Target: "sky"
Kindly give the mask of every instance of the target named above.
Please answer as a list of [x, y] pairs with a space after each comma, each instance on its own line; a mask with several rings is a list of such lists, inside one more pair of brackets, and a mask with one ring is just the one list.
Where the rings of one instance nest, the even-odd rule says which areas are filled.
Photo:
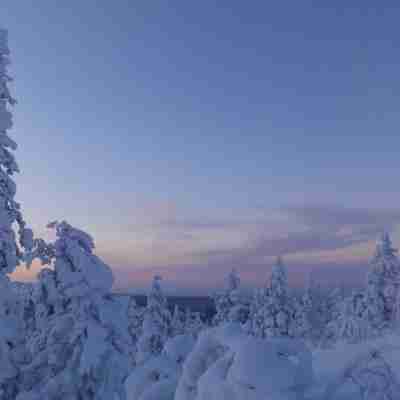
[[[11, 133], [19, 145], [16, 156], [20, 166], [17, 195], [27, 219], [37, 235], [47, 237], [46, 222], [62, 218], [94, 235], [98, 253], [113, 267], [117, 290], [143, 290], [154, 273], [162, 273], [167, 290], [208, 292], [222, 285], [226, 274], [233, 266], [240, 272], [244, 285], [260, 285], [266, 280], [272, 263], [279, 254], [284, 256], [293, 286], [303, 284], [311, 272], [324, 284], [361, 284], [378, 235], [384, 230], [392, 231], [394, 244], [400, 244], [399, 135], [400, 4], [394, 1], [292, 1], [267, 2], [217, 1], [70, 1], [66, 2], [6, 0], [1, 3], [1, 25], [8, 29], [13, 63], [9, 70], [15, 78], [12, 90], [19, 103], [14, 110], [14, 128]], [[37, 272], [38, 266], [29, 271], [19, 268], [16, 279], [31, 279]]]

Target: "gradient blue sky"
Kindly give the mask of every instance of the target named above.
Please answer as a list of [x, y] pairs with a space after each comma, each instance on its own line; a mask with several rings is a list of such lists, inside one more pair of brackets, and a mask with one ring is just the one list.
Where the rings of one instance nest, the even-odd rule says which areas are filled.
[[327, 281], [340, 272], [341, 279], [358, 281], [361, 275], [353, 273], [370, 255], [374, 238], [384, 227], [394, 231], [396, 244], [400, 219], [399, 205], [400, 89], [400, 5], [394, 1], [359, 1], [355, 2], [337, 1], [281, 1], [277, 2], [207, 1], [39, 1], [6, 0], [1, 5], [2, 24], [9, 30], [13, 64], [10, 72], [17, 78], [13, 90], [20, 103], [15, 109], [15, 128], [12, 133], [19, 143], [18, 158], [22, 172], [18, 179], [18, 197], [32, 226], [40, 236], [48, 219], [66, 218], [71, 223], [90, 231], [98, 244], [98, 251], [115, 269], [118, 287], [141, 287], [155, 270], [163, 270], [172, 288], [212, 288], [232, 264], [239, 269], [248, 283], [263, 280], [271, 260], [279, 253], [285, 254], [298, 283], [311, 267], [324, 271], [320, 276]]

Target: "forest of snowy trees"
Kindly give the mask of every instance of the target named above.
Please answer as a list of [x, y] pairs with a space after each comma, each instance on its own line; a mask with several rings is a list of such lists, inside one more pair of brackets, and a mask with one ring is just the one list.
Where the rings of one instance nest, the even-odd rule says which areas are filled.
[[[51, 222], [47, 227], [55, 231], [55, 241], [50, 243], [35, 237], [24, 220], [22, 207], [15, 200], [16, 186], [12, 175], [19, 171], [14, 155], [17, 145], [8, 135], [12, 122], [11, 108], [16, 103], [9, 91], [8, 84], [11, 79], [7, 72], [9, 53], [6, 31], [0, 31], [0, 313], [0, 400], [244, 400], [359, 399], [400, 399], [400, 263], [388, 233], [384, 233], [378, 240], [368, 270], [364, 287], [347, 294], [340, 289], [324, 290], [312, 279], [301, 293], [294, 293], [288, 285], [288, 275], [283, 258], [278, 258], [265, 285], [256, 289], [251, 297], [242, 294], [239, 273], [234, 269], [227, 275], [225, 288], [214, 295], [215, 313], [211, 319], [189, 309], [171, 308], [162, 289], [162, 278], [156, 275], [150, 283], [145, 306], [139, 306], [133, 296], [116, 296], [112, 293], [113, 275], [111, 268], [95, 255], [93, 237], [62, 220]], [[34, 283], [11, 282], [9, 276], [20, 263], [29, 267], [34, 260], [39, 260], [43, 266]]]

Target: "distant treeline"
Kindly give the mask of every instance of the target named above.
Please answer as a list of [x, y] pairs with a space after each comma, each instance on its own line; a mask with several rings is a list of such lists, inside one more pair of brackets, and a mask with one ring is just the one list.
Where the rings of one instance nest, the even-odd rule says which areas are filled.
[[[204, 320], [211, 321], [216, 312], [215, 306], [214, 302], [212, 298], [207, 296], [167, 296], [168, 306], [171, 312], [173, 311], [176, 305], [183, 310], [187, 308], [194, 312], [199, 312]], [[138, 306], [146, 307], [146, 295], [133, 295], [136, 301]], [[121, 296], [132, 296], [131, 294], [125, 293], [116, 293], [116, 295]]]

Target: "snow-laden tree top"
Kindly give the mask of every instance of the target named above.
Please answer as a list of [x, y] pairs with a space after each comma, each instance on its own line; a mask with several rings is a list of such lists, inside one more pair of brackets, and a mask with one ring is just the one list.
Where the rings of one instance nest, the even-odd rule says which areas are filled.
[[236, 270], [234, 269], [232, 269], [228, 276], [227, 281], [228, 285], [228, 289], [229, 291], [233, 291], [238, 289], [240, 285], [240, 278]]
[[148, 293], [147, 298], [147, 308], [155, 308], [162, 307], [167, 305], [167, 301], [165, 297], [161, 286], [162, 278], [160, 275], [155, 275], [153, 278], [151, 287]]
[[371, 262], [371, 270], [368, 279], [373, 280], [375, 274], [375, 281], [378, 275], [382, 279], [382, 283], [385, 282], [392, 281], [392, 283], [400, 283], [396, 281], [398, 281], [400, 277], [400, 262], [397, 256], [397, 250], [393, 248], [392, 243], [390, 237], [388, 233], [383, 233], [379, 239], [377, 240], [375, 252]]
[[391, 239], [388, 233], [384, 232], [378, 239], [376, 243], [376, 255], [395, 256], [397, 252], [397, 249], [393, 248]]
[[286, 269], [283, 262], [282, 258], [278, 257], [272, 269], [271, 278], [271, 293], [275, 296], [279, 297], [286, 296], [287, 292], [288, 282]]
[[11, 95], [7, 86], [11, 79], [7, 72], [7, 67], [9, 63], [9, 51], [7, 37], [7, 31], [0, 29], [0, 273], [6, 274], [13, 272], [22, 257], [22, 252], [20, 251], [16, 242], [15, 234], [12, 228], [13, 224], [17, 222], [19, 229], [19, 235], [20, 245], [28, 249], [32, 248], [33, 236], [32, 231], [25, 228], [25, 223], [19, 210], [20, 206], [14, 199], [16, 192], [16, 186], [11, 177], [15, 172], [19, 172], [17, 163], [12, 152], [17, 149], [17, 144], [9, 136], [7, 132], [12, 126], [12, 115], [8, 108], [16, 103]]
[[94, 242], [91, 236], [84, 232], [71, 226], [64, 221], [59, 223], [55, 221], [48, 226], [56, 230], [57, 239], [54, 246], [56, 260], [54, 268], [57, 276], [57, 280], [62, 289], [68, 297], [73, 296], [84, 296], [93, 290], [97, 290], [101, 292], [106, 293], [110, 291], [113, 284], [113, 275], [111, 269], [99, 258], [93, 252], [94, 246]]

